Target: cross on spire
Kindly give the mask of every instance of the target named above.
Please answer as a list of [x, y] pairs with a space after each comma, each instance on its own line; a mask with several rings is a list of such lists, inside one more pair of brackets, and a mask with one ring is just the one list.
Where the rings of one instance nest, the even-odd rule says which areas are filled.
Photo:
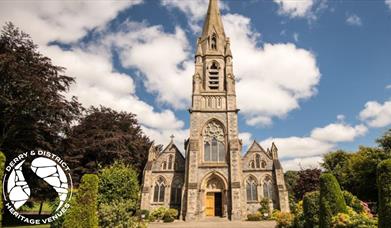
[[171, 142], [172, 144], [175, 137], [173, 134], [169, 137], [171, 138]]

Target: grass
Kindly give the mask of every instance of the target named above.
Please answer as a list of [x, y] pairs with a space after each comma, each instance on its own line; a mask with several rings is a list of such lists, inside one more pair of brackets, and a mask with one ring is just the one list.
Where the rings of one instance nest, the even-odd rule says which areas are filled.
[[[39, 212], [40, 204], [41, 203], [34, 203], [32, 208], [25, 206], [24, 206], [18, 211], [21, 212], [34, 212], [38, 213]], [[52, 211], [52, 209], [49, 203], [48, 202], [44, 202], [42, 208], [42, 212], [47, 212], [51, 213]]]

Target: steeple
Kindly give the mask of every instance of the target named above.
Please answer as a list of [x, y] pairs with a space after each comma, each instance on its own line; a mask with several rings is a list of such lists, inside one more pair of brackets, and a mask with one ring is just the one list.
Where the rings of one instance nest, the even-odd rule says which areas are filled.
[[206, 37], [213, 34], [214, 32], [221, 38], [225, 38], [225, 35], [223, 25], [220, 14], [220, 12], [218, 4], [218, 0], [210, 0], [208, 9], [204, 24], [202, 35], [202, 37]]

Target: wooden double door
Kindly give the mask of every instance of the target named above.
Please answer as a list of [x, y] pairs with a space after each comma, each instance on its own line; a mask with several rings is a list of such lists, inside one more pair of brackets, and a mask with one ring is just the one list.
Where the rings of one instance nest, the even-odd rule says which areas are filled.
[[206, 216], [222, 216], [222, 193], [220, 192], [208, 192], [206, 196]]

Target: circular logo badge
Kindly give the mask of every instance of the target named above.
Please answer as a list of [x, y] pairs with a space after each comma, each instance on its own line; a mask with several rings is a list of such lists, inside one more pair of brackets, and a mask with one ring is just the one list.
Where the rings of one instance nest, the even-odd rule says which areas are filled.
[[[73, 185], [68, 165], [62, 158], [50, 152], [40, 150], [27, 152], [20, 154], [8, 163], [5, 170], [3, 182], [3, 187], [4, 205], [14, 217], [24, 222], [31, 224], [47, 224], [53, 222], [63, 215], [69, 207], [69, 202], [72, 196], [72, 191]], [[35, 203], [37, 196], [44, 197], [47, 195], [54, 195], [54, 199], [50, 204], [55, 206], [52, 211], [44, 216], [34, 216], [30, 213], [23, 213], [22, 207], [28, 202]]]

